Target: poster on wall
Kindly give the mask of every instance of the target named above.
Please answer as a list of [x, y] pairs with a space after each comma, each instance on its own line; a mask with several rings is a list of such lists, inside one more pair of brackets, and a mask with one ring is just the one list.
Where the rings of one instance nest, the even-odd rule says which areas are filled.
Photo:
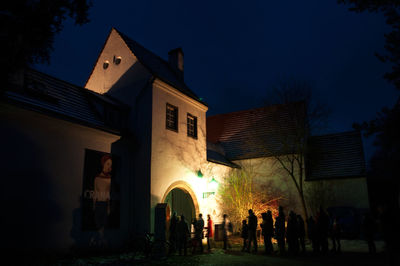
[[117, 169], [119, 159], [114, 155], [107, 153], [86, 149], [85, 154], [83, 184], [82, 207], [82, 230], [89, 231], [97, 231], [107, 229], [114, 229], [119, 228], [120, 222], [120, 188], [119, 181], [117, 177], [115, 169]]

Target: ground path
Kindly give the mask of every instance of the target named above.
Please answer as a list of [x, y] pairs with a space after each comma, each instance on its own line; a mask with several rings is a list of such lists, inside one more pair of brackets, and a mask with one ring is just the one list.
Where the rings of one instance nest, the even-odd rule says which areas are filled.
[[[326, 266], [335, 265], [343, 266], [374, 265], [385, 265], [385, 255], [383, 251], [383, 242], [377, 242], [377, 247], [378, 253], [375, 255], [368, 254], [366, 242], [358, 240], [342, 240], [342, 246], [343, 252], [339, 254], [330, 253], [324, 256], [320, 255], [314, 255], [310, 252], [295, 257], [285, 256], [282, 257], [277, 254], [265, 256], [262, 252], [263, 247], [261, 245], [257, 254], [242, 252], [239, 244], [234, 244], [232, 248], [226, 251], [220, 248], [220, 242], [210, 253], [206, 252], [199, 254], [191, 255], [189, 250], [189, 255], [185, 256], [173, 255], [165, 258], [148, 260], [140, 256], [135, 256], [129, 253], [116, 255], [100, 256], [61, 260], [57, 261], [52, 265], [230, 265], [268, 265], [285, 266], [322, 265]], [[308, 250], [312, 249], [307, 245]]]

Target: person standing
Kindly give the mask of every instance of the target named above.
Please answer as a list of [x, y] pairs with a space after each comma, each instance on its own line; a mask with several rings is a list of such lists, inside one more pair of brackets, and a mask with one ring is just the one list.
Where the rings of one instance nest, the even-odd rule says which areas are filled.
[[184, 254], [186, 257], [187, 253], [187, 238], [188, 238], [190, 233], [188, 227], [188, 226], [183, 215], [181, 215], [181, 220], [179, 221], [177, 230], [178, 234], [178, 243], [179, 255], [182, 255], [182, 247], [184, 250]]
[[225, 250], [229, 247], [230, 249], [229, 238], [228, 240], [229, 232], [229, 225], [230, 223], [228, 219], [228, 215], [226, 214], [224, 214], [223, 217], [222, 230], [223, 228], [223, 240], [224, 244], [223, 249]]
[[207, 243], [208, 251], [211, 251], [210, 238], [214, 237], [213, 236], [213, 222], [210, 215], [208, 213], [207, 218]]
[[196, 250], [196, 247], [199, 246], [200, 248], [200, 252], [203, 253], [203, 248], [202, 241], [203, 237], [204, 221], [202, 217], [202, 214], [200, 213], [197, 220], [194, 225], [195, 233], [195, 241], [196, 243], [193, 248], [193, 252], [192, 253], [194, 254]]
[[272, 215], [270, 210], [269, 209], [266, 213], [262, 213], [262, 217], [263, 221], [261, 225], [262, 229], [262, 234], [264, 238], [264, 242], [265, 252], [267, 254], [271, 254], [273, 251], [272, 241], [273, 231], [273, 222]]
[[197, 221], [196, 217], [193, 217], [190, 228], [189, 233], [190, 231], [189, 239], [190, 237], [190, 243], [192, 248], [192, 252], [193, 254], [198, 244], [198, 242], [196, 238], [196, 231]]
[[248, 220], [249, 220], [248, 224], [249, 230], [249, 238], [247, 251], [250, 252], [251, 247], [251, 243], [253, 242], [254, 248], [254, 252], [257, 253], [257, 241], [256, 232], [258, 223], [257, 222], [257, 218], [252, 209], [249, 209], [248, 214], [249, 212]]
[[248, 250], [247, 249], [248, 232], [248, 227], [247, 222], [248, 221], [244, 220], [242, 222], [241, 236], [243, 239], [243, 244], [242, 251]]
[[382, 234], [382, 237], [385, 243], [385, 247], [386, 259], [388, 265], [396, 265], [396, 266], [400, 265], [400, 256], [398, 251], [400, 250], [399, 244], [400, 240], [399, 232], [398, 228], [400, 224], [400, 211], [398, 207], [392, 205], [387, 202], [382, 205], [378, 207], [378, 212]]
[[308, 239], [309, 239], [312, 245], [313, 254], [318, 252], [317, 249], [316, 229], [316, 225], [314, 220], [312, 216], [310, 216], [307, 220], [308, 235]]
[[317, 227], [316, 225], [317, 231], [318, 243], [320, 247], [323, 254], [326, 254], [328, 251], [328, 240], [329, 222], [329, 218], [321, 206], [317, 218]]
[[282, 206], [279, 206], [279, 212], [278, 216], [275, 221], [275, 233], [278, 244], [280, 255], [283, 255], [285, 252], [285, 215]]
[[274, 234], [274, 226], [273, 221], [272, 214], [270, 210], [267, 211], [267, 216], [266, 233], [268, 250], [269, 254], [272, 254], [273, 252], [272, 238]]
[[302, 250], [301, 252], [304, 254], [305, 254], [305, 224], [303, 219], [301, 215], [297, 215], [297, 221], [298, 231], [297, 229], [299, 240], [300, 246]]
[[178, 220], [175, 212], [174, 211], [170, 221], [169, 234], [170, 248], [169, 252], [170, 254], [175, 252], [177, 243], [177, 225], [179, 221]]
[[290, 211], [287, 224], [286, 237], [288, 244], [288, 253], [291, 255], [297, 255], [298, 249], [298, 242], [297, 223], [297, 219], [296, 214], [292, 211]]
[[340, 253], [341, 251], [341, 245], [340, 241], [341, 235], [341, 227], [339, 222], [337, 218], [335, 217], [333, 217], [333, 219], [331, 229], [331, 237], [333, 246], [332, 251]]
[[363, 232], [368, 245], [368, 249], [370, 254], [375, 254], [376, 252], [376, 247], [374, 241], [374, 236], [377, 230], [377, 226], [375, 221], [370, 213], [366, 213], [364, 217], [364, 218], [362, 226]]

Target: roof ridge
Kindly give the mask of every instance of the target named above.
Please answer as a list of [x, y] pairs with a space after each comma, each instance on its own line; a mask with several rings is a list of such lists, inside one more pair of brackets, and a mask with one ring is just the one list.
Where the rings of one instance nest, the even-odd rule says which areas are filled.
[[[158, 58], [169, 66], [169, 63], [164, 59], [163, 58], [152, 51], [144, 46], [140, 43], [135, 40], [134, 40], [128, 36], [117, 29], [113, 27], [113, 28], [122, 38], [125, 42], [126, 42], [125, 38], [132, 42], [133, 42], [141, 48], [145, 50], [153, 55]], [[131, 49], [128, 44], [128, 48], [131, 50]], [[130, 52], [134, 53], [133, 52], [133, 51]]]
[[244, 113], [254, 111], [259, 111], [264, 110], [275, 107], [290, 105], [298, 104], [303, 102], [305, 101], [298, 101], [294, 102], [285, 103], [266, 105], [266, 106], [249, 109], [235, 111], [226, 113], [211, 115], [212, 116], [207, 116], [207, 119], [210, 118], [221, 116], [230, 115], [238, 113]]
[[33, 68], [28, 68], [28, 71], [31, 72], [46, 76], [47, 78], [55, 80], [55, 81], [63, 83], [70, 86], [66, 86], [66, 88], [74, 87], [79, 90], [83, 91], [83, 92], [92, 94], [100, 97], [104, 97], [108, 98], [112, 101], [113, 101], [117, 104], [121, 106], [119, 107], [125, 108], [128, 106], [119, 100], [109, 95], [105, 94], [101, 94], [99, 93], [72, 83], [53, 76]]
[[315, 135], [310, 137], [324, 137], [333, 136], [337, 135], [337, 136], [341, 135], [350, 134], [361, 134], [359, 130], [347, 130], [349, 131], [344, 131], [340, 132], [332, 133], [320, 135]]
[[95, 63], [94, 63], [89, 75], [88, 76], [85, 82], [85, 85], [83, 86], [86, 86], [91, 77], [98, 62], [100, 58], [100, 56], [104, 50], [105, 49], [105, 45], [106, 45], [111, 35], [113, 29], [117, 30], [113, 27], [112, 27], [104, 42], [102, 47], [95, 61]]
[[[197, 94], [192, 91], [182, 78], [178, 76], [176, 72], [172, 67], [166, 60], [145, 47], [125, 34], [113, 27], [116, 32], [121, 38], [127, 46], [131, 53], [135, 55], [142, 65], [154, 76], [173, 87], [184, 94], [206, 106], [208, 105], [200, 99], [200, 98]], [[154, 59], [158, 65], [162, 66], [160, 69], [156, 68], [152, 65], [151, 59]], [[165, 70], [164, 72], [159, 70]]]
[[[25, 91], [19, 91], [13, 95], [7, 96], [9, 100], [25, 109], [41, 113], [42, 114], [59, 119], [102, 130], [107, 132], [121, 134], [121, 129], [114, 125], [108, 125], [104, 120], [104, 118], [95, 111], [88, 98], [90, 90], [35, 69], [31, 67], [25, 69], [24, 78], [26, 82], [37, 82], [46, 86], [49, 91], [51, 91], [51, 95], [55, 95], [59, 101], [55, 104], [50, 103], [47, 101], [30, 94]], [[101, 100], [105, 103], [104, 99]]]
[[31, 67], [28, 67], [27, 70], [31, 72], [35, 72], [50, 78], [58, 81], [75, 87], [79, 89], [80, 89], [89, 90], [85, 88], [78, 85], [72, 83], [68, 81], [63, 80], [59, 78], [46, 73], [38, 70]]

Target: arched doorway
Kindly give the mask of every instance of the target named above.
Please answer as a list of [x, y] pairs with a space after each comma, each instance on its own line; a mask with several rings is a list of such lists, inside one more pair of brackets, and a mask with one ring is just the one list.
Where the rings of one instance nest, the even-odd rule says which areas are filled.
[[[167, 195], [164, 201], [164, 203], [168, 203], [167, 210], [168, 211], [169, 208], [169, 214], [171, 215], [175, 212], [178, 217], [179, 217], [184, 214], [184, 216], [189, 225], [190, 224], [192, 220], [196, 215], [194, 204], [190, 194], [182, 189], [178, 188], [173, 188]], [[169, 216], [167, 212], [167, 218]]]
[[182, 181], [178, 181], [170, 185], [163, 197], [162, 202], [167, 204], [166, 213], [167, 221], [167, 234], [168, 236], [169, 226], [170, 215], [171, 217], [174, 211], [179, 218], [183, 214], [190, 230], [192, 220], [196, 217], [199, 212], [199, 208], [197, 200], [194, 193], [188, 184]]

